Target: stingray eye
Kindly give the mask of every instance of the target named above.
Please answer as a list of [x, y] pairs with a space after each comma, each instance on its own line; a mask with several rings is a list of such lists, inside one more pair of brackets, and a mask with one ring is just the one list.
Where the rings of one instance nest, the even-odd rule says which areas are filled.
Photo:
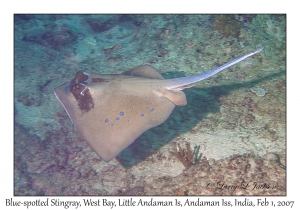
[[87, 81], [89, 77], [88, 74], [82, 71], [78, 71], [75, 76], [74, 80], [80, 83], [81, 82]]
[[78, 71], [75, 76], [70, 82], [69, 90], [74, 94], [78, 94], [83, 95], [88, 91], [87, 84], [88, 84], [87, 80], [89, 79], [89, 75], [86, 73], [82, 71]]

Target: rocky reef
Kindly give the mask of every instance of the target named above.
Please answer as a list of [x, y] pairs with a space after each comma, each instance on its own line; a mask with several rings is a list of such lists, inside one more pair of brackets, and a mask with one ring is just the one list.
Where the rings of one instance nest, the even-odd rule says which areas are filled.
[[[14, 195], [190, 195], [286, 195], [286, 54], [286, 15], [126, 15], [51, 15], [17, 14], [14, 23]], [[100, 74], [119, 74], [141, 64], [152, 64], [166, 78], [175, 78], [200, 73], [225, 63], [240, 55], [256, 50], [263, 45], [265, 49], [260, 53], [229, 69], [225, 72], [198, 83], [192, 88], [185, 90], [188, 102], [186, 106], [176, 107], [169, 119], [161, 125], [146, 132], [116, 158], [107, 163], [97, 156], [74, 128], [67, 114], [53, 93], [54, 88], [69, 81], [77, 70]], [[193, 148], [198, 148], [199, 156], [195, 159]]]

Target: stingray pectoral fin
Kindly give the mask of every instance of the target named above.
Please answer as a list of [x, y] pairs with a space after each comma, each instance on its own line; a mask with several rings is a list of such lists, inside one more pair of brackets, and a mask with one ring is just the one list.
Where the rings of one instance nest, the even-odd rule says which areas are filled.
[[193, 87], [195, 84], [196, 83], [191, 83], [193, 84], [189, 84], [181, 86], [174, 88], [173, 88], [170, 90], [177, 91], [184, 90], [184, 89]]
[[164, 77], [153, 67], [149, 65], [140, 65], [128, 71], [123, 72], [122, 74], [125, 75], [135, 76], [147, 78], [154, 79], [164, 79]]
[[[115, 157], [124, 149], [134, 142], [134, 140], [146, 130], [144, 122], [134, 123], [134, 119], [127, 120], [128, 118], [123, 119], [119, 120], [120, 122], [116, 120], [110, 120], [106, 123], [101, 116], [101, 107], [97, 106], [93, 109], [88, 112], [83, 113], [82, 111], [78, 109], [76, 101], [68, 92], [64, 86], [55, 89], [55, 94], [60, 101], [67, 112], [71, 120], [76, 128], [83, 138], [91, 147], [104, 161], [108, 162]], [[102, 113], [108, 113], [106, 109]], [[128, 115], [128, 111], [126, 114]]]
[[69, 83], [66, 83], [56, 88], [55, 89], [54, 91], [55, 95], [62, 105], [67, 113], [73, 124], [73, 120], [70, 116], [70, 114], [74, 114], [77, 109], [77, 103], [73, 96], [70, 94], [69, 87]]
[[128, 98], [128, 100], [120, 95], [116, 95], [115, 100], [111, 100], [107, 102], [110, 106], [100, 102], [102, 101], [95, 96], [95, 107], [90, 111], [83, 114], [69, 115], [77, 129], [92, 148], [101, 158], [107, 162], [114, 158], [123, 150], [131, 144], [143, 133], [149, 129], [162, 123], [168, 118], [175, 106], [171, 101], [164, 97], [147, 97], [146, 99], [142, 97], [132, 98]]
[[161, 91], [156, 91], [155, 93], [159, 96], [160, 96], [164, 97], [168, 99], [176, 105], [179, 106], [183, 106], [187, 104], [186, 96], [184, 92], [179, 90], [180, 91], [174, 90], [169, 90], [165, 88]]
[[[160, 82], [165, 80], [161, 79], [148, 80], [138, 71], [134, 73], [141, 76], [105, 75], [88, 74], [84, 72], [79, 72], [71, 82], [65, 84], [55, 89], [55, 94], [67, 112], [74, 125], [84, 139], [91, 147], [103, 160], [108, 162], [119, 154], [123, 150], [131, 144], [143, 133], [151, 128], [159, 125], [166, 121], [172, 112], [176, 104], [186, 104], [184, 92], [168, 90], [163, 87]], [[154, 74], [153, 77], [159, 77]], [[153, 91], [157, 90], [157, 94]]]

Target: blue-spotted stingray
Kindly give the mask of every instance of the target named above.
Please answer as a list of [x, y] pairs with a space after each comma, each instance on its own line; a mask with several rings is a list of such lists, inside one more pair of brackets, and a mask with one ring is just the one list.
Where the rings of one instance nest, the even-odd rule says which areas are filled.
[[92, 74], [81, 71], [77, 72], [74, 78], [70, 81], [56, 88], [54, 92], [68, 114], [72, 122], [76, 128], [91, 147], [103, 160], [107, 162], [114, 158], [123, 150], [131, 144], [143, 133], [149, 129], [159, 125], [166, 121], [172, 112], [176, 105], [183, 106], [187, 104], [185, 93], [181, 90], [194, 86], [195, 83], [208, 78], [236, 64], [261, 51], [263, 47], [243, 56], [237, 58], [219, 67], [203, 73], [190, 76], [172, 79], [165, 79], [154, 67], [147, 65], [138, 66], [130, 70], [118, 75], [106, 74]]

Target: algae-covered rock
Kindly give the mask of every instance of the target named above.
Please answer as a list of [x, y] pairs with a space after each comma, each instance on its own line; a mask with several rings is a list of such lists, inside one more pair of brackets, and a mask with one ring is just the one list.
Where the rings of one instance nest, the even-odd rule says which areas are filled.
[[235, 20], [233, 16], [229, 15], [216, 15], [211, 25], [212, 30], [216, 30], [220, 33], [227, 37], [232, 36], [236, 38], [238, 38], [240, 31], [242, 27], [242, 23], [239, 21]]

